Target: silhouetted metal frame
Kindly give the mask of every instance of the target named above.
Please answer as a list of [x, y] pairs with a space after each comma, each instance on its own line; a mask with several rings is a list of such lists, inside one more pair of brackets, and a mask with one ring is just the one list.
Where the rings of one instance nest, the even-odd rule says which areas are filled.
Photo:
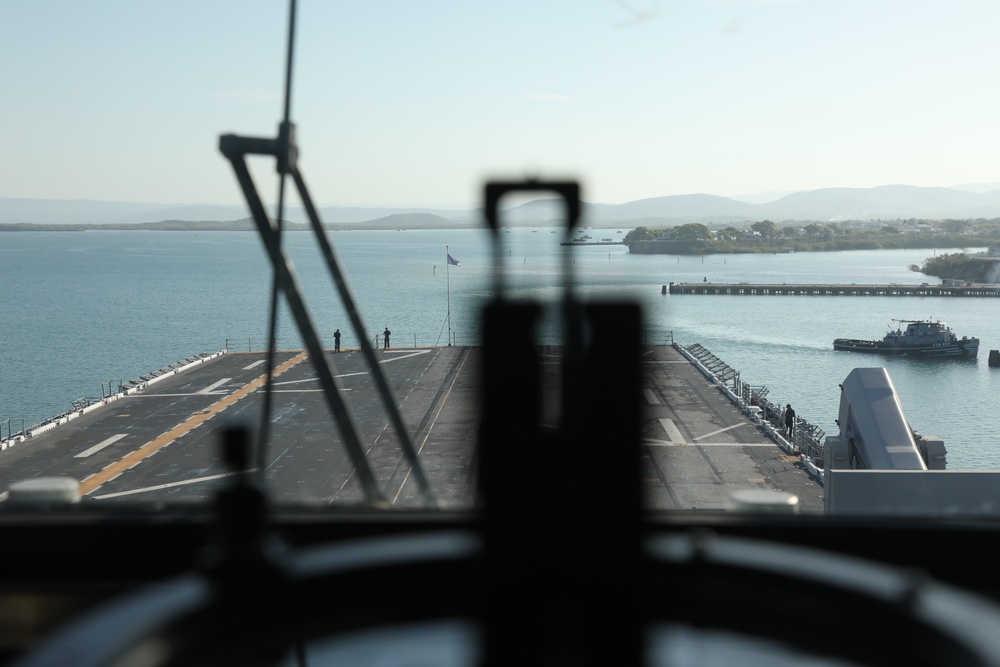
[[483, 312], [483, 417], [479, 436], [480, 484], [484, 522], [483, 539], [484, 583], [483, 587], [484, 667], [516, 664], [531, 667], [553, 664], [553, 655], [571, 665], [642, 665], [646, 608], [633, 597], [648, 579], [649, 565], [641, 553], [641, 505], [639, 455], [641, 380], [639, 337], [642, 310], [635, 304], [583, 304], [575, 297], [570, 244], [563, 247], [565, 342], [563, 350], [560, 422], [556, 428], [542, 424], [543, 376], [535, 329], [542, 309], [538, 302], [506, 300], [499, 202], [507, 193], [552, 191], [565, 201], [565, 239], [570, 240], [581, 216], [580, 187], [574, 182], [528, 180], [523, 182], [490, 182], [485, 186], [485, 212], [495, 241], [495, 299]]
[[352, 325], [361, 343], [361, 350], [367, 362], [371, 367], [378, 392], [383, 399], [404, 453], [413, 470], [414, 477], [427, 502], [433, 506], [437, 506], [436, 498], [419, 461], [416, 449], [404, 422], [398, 406], [393, 399], [392, 391], [377, 359], [352, 295], [332, 246], [321, 223], [318, 212], [314, 205], [301, 173], [293, 160], [289, 169], [300, 195], [318, 244]]
[[584, 319], [581, 305], [573, 293], [574, 278], [572, 259], [572, 246], [569, 242], [580, 222], [582, 212], [581, 189], [577, 181], [541, 181], [533, 178], [522, 181], [491, 181], [484, 186], [484, 212], [492, 232], [495, 252], [494, 257], [494, 276], [497, 299], [504, 299], [505, 287], [500, 229], [500, 215], [499, 202], [505, 195], [516, 192], [550, 192], [560, 196], [565, 206], [564, 243], [562, 257], [562, 269], [565, 286], [563, 300], [563, 313], [565, 325], [565, 339], [564, 360], [562, 366], [562, 384], [564, 398], [567, 404], [574, 405], [578, 402], [576, 395], [586, 383], [586, 378], [582, 376]]
[[[562, 198], [566, 207], [566, 227], [565, 232], [568, 239], [579, 223], [581, 212], [580, 190], [579, 183], [572, 181], [541, 181], [529, 179], [525, 181], [491, 181], [486, 184], [484, 190], [484, 212], [494, 237], [495, 262], [494, 285], [496, 297], [502, 298], [505, 291], [502, 267], [502, 246], [499, 235], [500, 221], [499, 203], [504, 195], [515, 192], [553, 192]], [[571, 279], [569, 254], [564, 255], [564, 274]]]
[[220, 137], [219, 149], [232, 165], [280, 285], [315, 368], [326, 399], [343, 438], [366, 496], [370, 502], [383, 503], [385, 498], [367, 461], [356, 427], [343, 399], [341, 390], [322, 347], [293, 271], [281, 247], [277, 227], [267, 214], [246, 163], [246, 155], [272, 155], [279, 161], [279, 173], [283, 168], [293, 177], [330, 272], [359, 339], [365, 358], [371, 366], [378, 390], [384, 401], [416, 480], [428, 503], [435, 506], [437, 502], [424, 474], [411, 439], [366, 334], [360, 317], [338, 261], [328, 240], [296, 162], [297, 150], [294, 139], [294, 125], [283, 122], [277, 139], [224, 135]]

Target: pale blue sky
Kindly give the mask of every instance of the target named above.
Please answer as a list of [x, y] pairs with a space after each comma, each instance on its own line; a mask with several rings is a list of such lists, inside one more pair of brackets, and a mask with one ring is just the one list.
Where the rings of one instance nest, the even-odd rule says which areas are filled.
[[[614, 203], [662, 195], [700, 192], [720, 195], [903, 183], [926, 186], [1000, 181], [999, 2], [983, 1], [775, 0], [553, 0], [356, 2], [300, 0], [292, 110], [302, 149], [301, 165], [314, 196], [320, 204], [460, 207], [477, 202], [484, 177], [534, 175], [579, 177], [587, 200]], [[285, 0], [88, 0], [0, 0], [0, 61], [3, 65], [0, 117], [0, 197], [229, 204], [243, 202], [229, 168], [216, 149], [221, 132], [272, 136], [281, 117], [287, 11]], [[270, 162], [254, 165], [263, 194], [272, 201], [276, 190]]]

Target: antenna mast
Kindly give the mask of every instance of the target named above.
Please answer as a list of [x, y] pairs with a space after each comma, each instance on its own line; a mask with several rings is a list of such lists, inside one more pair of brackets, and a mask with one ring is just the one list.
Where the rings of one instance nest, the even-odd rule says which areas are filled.
[[[298, 166], [294, 124], [289, 120], [296, 0], [290, 0], [290, 15], [284, 117], [277, 138], [248, 137], [231, 134], [220, 136], [219, 149], [231, 163], [274, 270], [268, 376], [272, 374], [276, 344], [277, 294], [279, 290], [284, 292], [288, 305], [315, 369], [326, 400], [340, 431], [366, 497], [374, 505], [383, 505], [387, 502], [368, 462], [357, 429], [344, 401], [343, 394], [309, 313], [293, 270], [281, 246], [281, 234], [284, 199], [284, 181], [286, 174], [292, 177], [325, 262], [361, 345], [361, 351], [371, 369], [376, 388], [384, 403], [416, 482], [428, 504], [436, 508], [438, 504], [417, 456], [416, 450], [382, 368], [378, 361], [345, 278]], [[278, 221], [271, 220], [257, 191], [247, 164], [248, 155], [263, 155], [275, 157], [280, 178]], [[261, 476], [266, 463], [264, 451], [270, 418], [270, 398], [265, 398], [264, 424], [257, 458]]]

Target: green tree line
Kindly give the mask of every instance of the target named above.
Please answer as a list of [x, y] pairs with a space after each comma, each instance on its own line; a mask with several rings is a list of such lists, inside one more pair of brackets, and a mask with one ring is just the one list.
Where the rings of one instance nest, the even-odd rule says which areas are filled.
[[769, 220], [754, 222], [749, 228], [754, 234], [732, 227], [726, 227], [713, 232], [705, 224], [693, 223], [664, 228], [636, 227], [623, 238], [626, 243], [661, 240], [686, 241], [686, 254], [786, 252], [807, 252], [859, 250], [932, 248], [954, 248], [1000, 246], [1000, 221], [936, 221], [934, 230], [903, 233], [897, 225], [884, 225], [878, 228], [843, 228], [836, 223], [809, 223], [802, 226], [780, 226]]

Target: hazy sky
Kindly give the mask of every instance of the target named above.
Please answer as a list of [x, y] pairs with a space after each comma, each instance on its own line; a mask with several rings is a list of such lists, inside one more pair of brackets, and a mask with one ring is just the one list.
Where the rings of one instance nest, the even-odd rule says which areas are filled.
[[[835, 187], [867, 187], [895, 183], [927, 186], [1000, 181], [1000, 49], [997, 41], [1000, 1], [505, 0], [375, 1], [300, 0], [291, 112], [300, 136], [302, 170], [318, 204], [461, 207], [478, 201], [484, 177], [533, 175], [579, 177], [587, 200], [614, 203], [667, 194], [702, 193], [729, 195]], [[288, 7], [284, 0], [0, 0], [0, 196], [182, 203], [243, 203], [230, 169], [216, 148], [221, 132], [273, 136], [281, 116]], [[274, 200], [273, 161], [253, 165], [264, 196]]]

